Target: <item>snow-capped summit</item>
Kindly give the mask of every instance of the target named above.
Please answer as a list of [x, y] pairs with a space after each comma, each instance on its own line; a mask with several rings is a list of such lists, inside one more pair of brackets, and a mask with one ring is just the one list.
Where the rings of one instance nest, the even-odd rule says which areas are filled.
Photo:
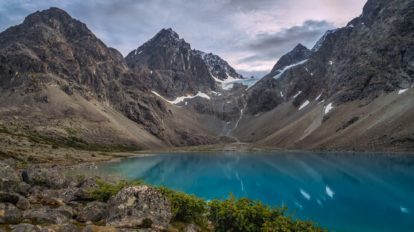
[[237, 73], [234, 68], [230, 66], [227, 62], [217, 55], [210, 53], [206, 53], [202, 51], [197, 50], [193, 50], [196, 55], [200, 56], [207, 66], [213, 78], [217, 79], [221, 81], [237, 79], [243, 79], [243, 76]]

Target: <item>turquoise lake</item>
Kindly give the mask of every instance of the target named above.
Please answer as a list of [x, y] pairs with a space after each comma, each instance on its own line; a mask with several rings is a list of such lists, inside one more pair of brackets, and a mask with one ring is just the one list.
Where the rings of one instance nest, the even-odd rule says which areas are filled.
[[188, 193], [194, 194], [207, 200], [216, 199], [224, 199], [231, 193], [238, 197], [248, 197], [252, 199], [256, 199], [273, 206], [286, 205], [289, 213], [298, 218], [313, 220], [330, 231], [347, 232], [357, 232], [414, 231], [414, 155], [379, 154], [294, 152], [258, 153], [223, 152], [221, 153], [176, 153], [162, 154], [126, 159], [116, 163], [105, 164], [102, 168], [107, 172], [116, 173], [126, 178], [133, 179], [142, 179], [147, 183], [165, 186]]

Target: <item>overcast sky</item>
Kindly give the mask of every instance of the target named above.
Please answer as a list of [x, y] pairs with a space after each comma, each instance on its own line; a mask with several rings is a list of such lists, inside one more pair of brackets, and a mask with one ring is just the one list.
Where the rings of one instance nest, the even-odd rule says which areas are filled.
[[310, 49], [326, 30], [344, 26], [347, 22], [361, 14], [363, 5], [367, 0], [98, 0], [0, 0], [0, 31], [4, 30], [10, 26], [21, 23], [26, 15], [35, 11], [46, 9], [52, 6], [62, 8], [74, 17], [86, 23], [93, 32], [109, 46], [116, 48], [125, 55], [149, 39], [163, 28], [172, 28], [194, 48], [208, 52], [212, 52], [224, 58], [241, 73], [246, 75], [253, 74], [260, 75], [269, 71], [280, 56], [289, 51], [297, 44], [301, 43]]

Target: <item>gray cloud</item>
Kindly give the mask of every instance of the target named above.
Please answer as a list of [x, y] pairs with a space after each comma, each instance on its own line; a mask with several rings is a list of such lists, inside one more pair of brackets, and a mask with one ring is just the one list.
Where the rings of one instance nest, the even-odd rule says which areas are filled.
[[[53, 6], [64, 9], [75, 18], [85, 22], [92, 31], [109, 46], [113, 47], [119, 50], [125, 55], [149, 39], [161, 29], [170, 27], [177, 31], [181, 36], [195, 48], [220, 55], [236, 68], [245, 72], [262, 72], [271, 68], [273, 64], [260, 61], [276, 61], [278, 57], [291, 49], [299, 42], [309, 47], [327, 29], [342, 25], [346, 20], [359, 15], [364, 0], [289, 0], [208, 0], [116, 0], [73, 0], [69, 1], [55, 0], [38, 0], [34, 1], [20, 0], [1, 0], [0, 5], [0, 31], [5, 30], [7, 27], [21, 23], [26, 15], [38, 10], [43, 10]], [[307, 5], [318, 6], [310, 10]]]
[[299, 43], [311, 48], [327, 30], [334, 28], [333, 24], [326, 21], [315, 21], [309, 20], [300, 25], [287, 28], [275, 33], [268, 33], [258, 34], [255, 39], [246, 45], [246, 49], [250, 50], [255, 54], [239, 60], [242, 63], [256, 61], [262, 61], [275, 60], [292, 49]]

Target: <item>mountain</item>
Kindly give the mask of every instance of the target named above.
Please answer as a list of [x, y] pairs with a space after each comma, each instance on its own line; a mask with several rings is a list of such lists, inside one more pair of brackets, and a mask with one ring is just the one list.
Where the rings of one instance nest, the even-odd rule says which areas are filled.
[[[286, 97], [290, 97], [286, 91], [286, 87], [279, 84], [277, 84], [281, 81], [277, 80], [284, 75], [286, 71], [291, 71], [296, 66], [298, 66], [307, 61], [313, 52], [299, 43], [295, 48], [280, 58], [269, 73], [251, 88], [248, 93], [247, 108], [247, 112], [248, 112], [254, 115], [260, 112], [268, 111], [285, 101]], [[290, 94], [294, 94], [293, 92]]]
[[184, 39], [180, 39], [179, 35], [171, 29], [163, 29], [159, 32], [150, 40], [128, 54], [125, 59], [129, 67], [134, 70], [147, 70], [150, 74], [145, 81], [149, 87], [166, 98], [174, 98], [190, 94], [195, 95], [198, 91], [205, 92], [216, 89], [215, 83], [210, 74], [208, 68], [202, 59], [193, 52], [190, 45]]
[[414, 81], [413, 69], [414, 23], [414, 2], [406, 0], [387, 1], [383, 0], [369, 0], [365, 6], [361, 16], [353, 20], [346, 26], [325, 34], [306, 61], [289, 67], [276, 80], [268, 75], [247, 91], [247, 111], [250, 115], [245, 115], [234, 135], [242, 140], [269, 146], [306, 149], [332, 149], [385, 150], [412, 149], [414, 125], [408, 118], [414, 117], [414, 106], [411, 88]]
[[192, 50], [191, 45], [181, 38], [176, 32], [170, 29], [163, 29], [152, 38], [141, 46], [129, 53], [125, 59], [129, 67], [133, 70], [146, 70], [150, 73], [149, 77], [145, 81], [148, 87], [154, 90], [162, 96], [170, 99], [190, 95], [195, 95], [199, 92], [206, 94], [212, 91], [216, 92], [221, 90], [216, 82], [233, 80], [243, 78], [227, 62], [218, 56], [211, 53], [207, 53], [197, 50]]
[[[55, 7], [28, 15], [23, 23], [8, 29], [0, 34], [0, 60], [1, 118], [0, 123], [2, 130], [1, 136], [16, 139], [15, 134], [31, 139], [34, 135], [46, 144], [57, 144], [89, 149], [133, 148], [138, 149], [202, 144], [216, 141], [211, 133], [199, 123], [192, 112], [177, 109], [153, 94], [145, 81], [150, 75], [144, 70], [129, 69], [127, 62], [117, 50], [108, 47], [91, 32], [85, 24], [73, 18], [63, 10]], [[198, 59], [204, 69], [206, 81], [213, 87], [215, 82], [209, 77], [207, 68], [203, 65], [202, 60]], [[11, 146], [2, 143], [3, 150]]]
[[270, 73], [273, 74], [279, 72], [279, 73], [285, 68], [291, 65], [296, 64], [305, 60], [309, 58], [312, 53], [313, 52], [301, 44], [298, 44], [293, 50], [282, 56], [274, 66], [271, 71]]
[[[124, 57], [115, 49], [108, 47], [89, 30], [86, 25], [59, 9], [53, 8], [29, 15], [22, 24], [10, 28], [0, 34], [0, 152], [13, 152], [13, 144], [24, 145], [27, 152], [33, 147], [50, 147], [57, 144], [84, 149], [154, 149], [166, 147], [217, 144], [235, 142], [255, 147], [274, 147], [283, 149], [332, 150], [413, 151], [414, 107], [412, 86], [414, 82], [414, 3], [409, 0], [368, 0], [362, 15], [341, 28], [327, 32], [311, 50], [300, 44], [278, 60], [270, 73], [258, 81], [243, 78], [225, 61], [216, 55], [195, 50], [172, 29], [163, 29], [147, 42]], [[43, 146], [33, 146], [40, 141]]]
[[217, 55], [210, 53], [206, 53], [202, 51], [196, 50], [192, 51], [197, 55], [200, 56], [207, 66], [210, 73], [213, 77], [215, 80], [224, 81], [243, 79], [243, 76], [237, 73], [235, 69], [228, 64], [228, 62], [227, 62]]

